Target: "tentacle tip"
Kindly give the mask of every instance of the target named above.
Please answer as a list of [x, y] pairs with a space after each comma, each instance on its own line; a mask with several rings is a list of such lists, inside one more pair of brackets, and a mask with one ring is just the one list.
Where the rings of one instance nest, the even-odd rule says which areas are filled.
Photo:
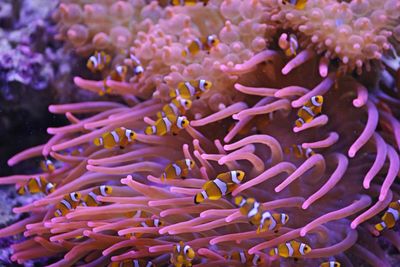
[[350, 148], [348, 152], [348, 156], [351, 158], [355, 158], [354, 157], [356, 153], [357, 152], [353, 150], [355, 149]]
[[308, 209], [308, 208], [310, 204], [308, 203], [304, 203], [302, 206], [303, 211], [304, 210]]
[[358, 224], [354, 222], [352, 222], [350, 226], [352, 228], [350, 229], [354, 229], [353, 230], [357, 228]]
[[300, 236], [303, 237], [307, 234], [307, 231], [305, 230], [301, 230], [300, 232]]
[[291, 70], [292, 69], [288, 66], [286, 66], [281, 70], [283, 71], [281, 71], [283, 75], [287, 75]]

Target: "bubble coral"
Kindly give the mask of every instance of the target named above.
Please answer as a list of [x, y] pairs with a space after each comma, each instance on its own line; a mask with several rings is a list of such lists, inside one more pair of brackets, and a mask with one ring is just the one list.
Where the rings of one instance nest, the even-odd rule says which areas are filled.
[[[75, 84], [84, 89], [100, 93], [104, 85], [111, 88], [110, 94], [122, 97], [120, 101], [99, 101], [50, 106], [49, 111], [55, 114], [64, 114], [72, 124], [47, 130], [52, 136], [47, 143], [21, 152], [8, 161], [11, 166], [33, 157], [50, 156], [58, 161], [58, 167], [54, 172], [2, 177], [0, 184], [23, 184], [33, 175], [42, 175], [58, 185], [53, 193], [22, 207], [14, 208], [15, 213], [30, 212], [30, 217], [0, 230], [0, 236], [24, 234], [25, 240], [12, 246], [14, 253], [11, 259], [20, 263], [39, 257], [53, 257], [58, 260], [49, 266], [69, 266], [77, 264], [100, 266], [131, 259], [150, 259], [157, 266], [167, 265], [174, 246], [181, 241], [193, 248], [196, 254], [192, 262], [197, 266], [242, 266], [239, 261], [225, 259], [233, 251], [243, 250], [261, 257], [263, 266], [292, 266], [295, 260], [268, 255], [268, 250], [295, 239], [308, 244], [313, 250], [297, 260], [296, 266], [314, 266], [333, 257], [345, 266], [358, 266], [364, 262], [374, 266], [390, 266], [399, 263], [391, 250], [400, 250], [400, 242], [395, 229], [386, 230], [381, 235], [373, 227], [390, 202], [399, 199], [399, 185], [396, 179], [399, 175], [400, 124], [398, 120], [400, 103], [396, 81], [395, 47], [386, 31], [396, 31], [397, 15], [388, 14], [398, 6], [394, 1], [354, 1], [350, 3], [331, 1], [308, 1], [303, 11], [276, 1], [240, 0], [210, 1], [207, 5], [181, 6], [171, 7], [161, 1], [104, 1], [62, 3], [54, 17], [59, 21], [60, 32], [58, 38], [63, 39], [80, 54], [87, 57], [95, 50], [104, 50], [113, 55], [113, 66], [125, 61], [126, 52], [135, 54], [143, 64], [144, 72], [141, 77], [133, 76], [126, 81], [96, 80], [91, 77], [74, 77]], [[283, 212], [291, 218], [279, 231], [258, 233], [233, 203], [231, 195], [215, 201], [207, 200], [197, 206], [193, 200], [206, 181], [215, 178], [217, 174], [236, 169], [243, 170], [246, 174], [243, 182], [231, 192], [233, 196], [253, 197], [267, 210]], [[155, 116], [169, 100], [169, 90], [175, 88], [179, 82], [203, 78], [212, 81], [213, 87], [196, 100], [186, 115], [191, 124], [177, 135], [151, 136], [143, 134], [146, 124], [154, 124]], [[109, 184], [113, 188], [110, 196], [96, 196], [97, 200], [107, 205], [97, 207], [78, 207], [64, 216], [53, 218], [55, 206], [66, 194], [77, 191], [84, 195], [100, 184]], [[126, 127], [137, 132], [136, 141], [124, 149], [103, 149], [92, 144], [94, 139], [118, 127]], [[298, 109], [317, 94], [324, 97], [322, 114], [299, 127], [294, 127]], [[193, 160], [197, 165], [186, 179], [159, 180], [168, 163], [185, 158]], [[216, 33], [221, 42], [208, 53], [204, 51], [193, 57], [183, 57], [182, 52], [192, 39]], [[300, 41], [298, 54], [286, 57], [281, 48], [286, 46], [284, 35], [297, 34]], [[368, 40], [354, 51], [348, 48], [354, 38], [329, 38], [336, 31], [340, 34], [348, 31]], [[294, 144], [316, 152], [310, 157], [301, 159], [283, 151]], [[369, 23], [366, 19], [375, 16], [378, 3], [384, 3], [387, 19], [384, 24]], [[393, 51], [384, 64], [371, 64], [370, 59], [378, 60], [389, 48]], [[145, 228], [141, 223], [149, 218], [161, 220], [162, 225]], [[325, 17], [333, 32], [320, 31], [321, 19]], [[368, 64], [361, 76], [349, 71]], [[359, 49], [372, 52], [360, 56]], [[336, 18], [341, 23], [331, 25]], [[337, 56], [342, 62], [334, 62]]]

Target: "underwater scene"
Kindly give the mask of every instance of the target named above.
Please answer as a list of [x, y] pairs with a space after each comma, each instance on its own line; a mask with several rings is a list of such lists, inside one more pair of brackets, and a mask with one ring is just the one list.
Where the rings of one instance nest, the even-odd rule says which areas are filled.
[[400, 267], [400, 0], [0, 0], [0, 266], [99, 267], [380, 267]]

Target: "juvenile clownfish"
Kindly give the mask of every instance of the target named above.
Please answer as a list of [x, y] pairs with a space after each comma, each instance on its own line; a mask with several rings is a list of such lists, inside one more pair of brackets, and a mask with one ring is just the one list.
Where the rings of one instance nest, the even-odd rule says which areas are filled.
[[38, 177], [30, 178], [28, 181], [25, 185], [18, 188], [17, 191], [18, 194], [21, 195], [27, 194], [28, 192], [31, 194], [43, 193], [47, 195], [55, 191], [55, 184], [48, 182], [46, 178], [42, 176], [36, 176]]
[[57, 217], [64, 216], [71, 211], [77, 207], [79, 203], [81, 198], [81, 194], [78, 192], [73, 192], [71, 193], [63, 196], [65, 197], [57, 204], [55, 213], [53, 214]]
[[268, 211], [264, 211], [261, 216], [260, 222], [258, 227], [257, 232], [258, 233], [269, 231], [274, 231], [276, 234], [279, 230], [279, 229], [287, 223], [289, 219], [288, 215], [284, 213], [272, 213]]
[[261, 219], [262, 209], [262, 208], [259, 202], [258, 202], [253, 198], [249, 198], [245, 199], [245, 198], [241, 196], [237, 196], [234, 201], [237, 206], [239, 207], [239, 210], [241, 214], [247, 216], [251, 224], [255, 225], [259, 225]]
[[98, 95], [101, 96], [103, 96], [107, 94], [110, 94], [112, 91], [111, 87], [107, 85], [107, 81], [112, 78], [111, 77], [111, 76], [106, 77], [108, 78], [103, 79], [103, 86], [99, 92], [98, 90]]
[[190, 109], [192, 105], [192, 101], [188, 99], [179, 98], [181, 99], [174, 98], [169, 104], [164, 105], [164, 106], [161, 111], [157, 113], [157, 117], [159, 118], [166, 117], [169, 115], [174, 115], [176, 116], [183, 115], [187, 112], [186, 111]]
[[147, 212], [140, 210], [137, 210], [133, 211], [125, 213], [125, 216], [129, 218], [146, 218], [151, 216], [151, 214]]
[[257, 266], [261, 264], [262, 263], [262, 259], [261, 258], [258, 254], [254, 254], [250, 255], [247, 251], [233, 251], [226, 257], [228, 260], [232, 260], [239, 261], [242, 265], [243, 266]]
[[109, 64], [111, 60], [111, 56], [102, 51], [101, 52], [95, 51], [93, 55], [90, 57], [89, 58], [86, 65], [89, 70], [94, 73], [98, 71], [101, 71]]
[[170, 132], [171, 132], [175, 135], [181, 130], [185, 128], [189, 125], [189, 122], [185, 116], [179, 116], [169, 115], [169, 116], [161, 118], [156, 121], [154, 125], [150, 126], [148, 126], [145, 130], [145, 134], [148, 135], [154, 135], [163, 136]]
[[184, 82], [180, 82], [175, 90], [171, 90], [170, 93], [170, 98], [174, 98], [178, 97], [186, 99], [190, 99], [194, 97], [198, 99], [203, 93], [209, 90], [212, 86], [212, 82], [202, 79], [198, 80], [193, 80]]
[[107, 149], [110, 149], [119, 146], [121, 149], [125, 147], [136, 139], [136, 134], [133, 130], [127, 129], [123, 127], [119, 127], [114, 130], [113, 131], [102, 134], [102, 136], [94, 139], [93, 143], [97, 146], [102, 146]]
[[194, 251], [189, 245], [185, 245], [183, 241], [180, 241], [179, 244], [174, 245], [173, 252], [170, 258], [170, 262], [176, 267], [180, 267], [184, 266], [188, 267], [192, 266], [192, 263], [191, 263], [195, 256], [195, 252]]
[[[153, 218], [155, 219], [149, 219], [145, 221], [140, 223], [140, 226], [145, 227], [161, 227], [165, 224], [157, 218]], [[144, 233], [134, 233], [133, 235], [137, 238], [141, 237]]]
[[40, 168], [44, 171], [42, 172], [46, 172], [50, 173], [54, 172], [55, 168], [55, 166], [53, 162], [49, 159], [45, 159], [40, 162]]
[[293, 153], [296, 158], [308, 158], [315, 154], [315, 152], [310, 148], [305, 149], [300, 145], [296, 145], [294, 144], [290, 147], [288, 147], [284, 148], [284, 152], [287, 154], [289, 154]]
[[396, 200], [398, 201], [391, 202], [387, 210], [381, 218], [382, 220], [383, 221], [375, 225], [375, 229], [380, 232], [381, 232], [386, 229], [390, 229], [393, 228], [400, 217], [400, 200]]
[[114, 70], [111, 71], [110, 76], [111, 80], [116, 81], [122, 82], [126, 80], [127, 73], [128, 71], [128, 67], [124, 65], [117, 65]]
[[297, 51], [299, 46], [298, 41], [296, 35], [292, 34], [290, 34], [289, 37], [289, 47], [285, 50], [284, 51], [286, 56], [289, 57], [295, 56], [297, 55]]
[[111, 194], [112, 192], [112, 186], [102, 185], [97, 187], [86, 195], [82, 201], [82, 205], [85, 206], [98, 206], [102, 204], [101, 202], [96, 199], [96, 196], [100, 195], [103, 196], [107, 196]]
[[219, 44], [219, 40], [217, 36], [214, 34], [206, 37], [197, 38], [190, 43], [188, 47], [184, 48], [186, 49], [182, 51], [182, 56], [187, 57], [185, 56], [191, 55], [195, 56], [197, 54], [201, 51], [205, 51], [209, 52], [211, 49]]
[[300, 128], [303, 124], [311, 121], [317, 116], [321, 113], [322, 109], [323, 100], [323, 96], [319, 95], [311, 97], [311, 98], [305, 105], [298, 110], [297, 115], [299, 118], [296, 120], [295, 125]]
[[294, 5], [295, 9], [299, 10], [303, 10], [305, 7], [308, 0], [282, 0], [282, 4], [286, 5], [287, 4]]
[[189, 172], [190, 171], [194, 168], [195, 164], [193, 160], [187, 159], [182, 159], [184, 160], [179, 160], [173, 163], [168, 164], [164, 172], [161, 177], [162, 181], [179, 178], [186, 178]]
[[324, 262], [320, 264], [320, 267], [341, 267], [341, 266], [340, 262], [334, 261], [326, 261], [328, 262]]
[[150, 261], [149, 261], [142, 259], [128, 259], [130, 260], [126, 260], [118, 262], [113, 262], [108, 265], [108, 267], [155, 267], [156, 265]]
[[133, 74], [136, 76], [141, 77], [144, 71], [144, 69], [140, 61], [135, 55], [131, 53], [130, 56], [131, 61], [132, 59], [133, 67], [132, 65], [133, 70]]
[[209, 1], [210, 0], [170, 0], [170, 4], [174, 6], [177, 6], [181, 5], [182, 6], [186, 6], [184, 5], [190, 6], [194, 5], [198, 3], [203, 3], [204, 6], [206, 6]]
[[240, 184], [246, 174], [240, 170], [235, 170], [233, 171], [227, 172], [219, 174], [214, 180], [207, 181], [202, 187], [203, 191], [196, 194], [194, 198], [194, 204], [198, 204], [204, 201], [205, 199], [216, 200], [220, 199], [221, 197], [229, 194]]
[[303, 256], [311, 252], [311, 247], [304, 243], [299, 242], [294, 240], [292, 240], [292, 241], [281, 244], [279, 244], [277, 248], [274, 248], [270, 250], [269, 255], [271, 256], [275, 256], [277, 255], [284, 258], [293, 257], [295, 258]]

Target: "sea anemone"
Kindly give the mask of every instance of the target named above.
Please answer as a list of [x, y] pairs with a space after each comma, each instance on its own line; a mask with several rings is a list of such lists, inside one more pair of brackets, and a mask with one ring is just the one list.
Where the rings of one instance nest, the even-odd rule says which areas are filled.
[[[379, 231], [374, 227], [391, 202], [399, 200], [400, 146], [400, 112], [398, 64], [395, 39], [387, 32], [398, 32], [398, 3], [394, 1], [306, 1], [305, 8], [274, 1], [215, 0], [190, 6], [172, 6], [164, 1], [103, 1], [63, 2], [53, 17], [59, 22], [59, 37], [83, 57], [109, 55], [112, 59], [104, 69], [86, 77], [75, 77], [74, 83], [81, 88], [104, 95], [103, 100], [49, 106], [50, 113], [66, 115], [70, 125], [46, 129], [51, 136], [47, 143], [25, 150], [8, 160], [10, 167], [24, 160], [40, 157], [53, 159], [55, 169], [43, 168], [42, 172], [0, 178], [0, 183], [24, 186], [33, 177], [41, 176], [43, 182], [55, 185], [55, 190], [25, 206], [14, 208], [15, 213], [30, 213], [26, 218], [0, 230], [0, 236], [24, 235], [22, 242], [12, 245], [12, 260], [21, 263], [42, 257], [53, 258], [51, 266], [105, 266], [134, 260], [149, 261], [156, 266], [180, 265], [189, 266], [243, 266], [244, 262], [231, 255], [241, 251], [248, 259], [257, 255], [261, 262], [246, 261], [247, 266], [314, 266], [329, 261], [338, 261], [344, 266], [359, 266], [366, 263], [375, 266], [393, 266], [400, 261], [393, 255], [400, 250], [400, 241], [396, 228]], [[212, 88], [190, 99], [193, 103], [184, 116], [191, 122], [173, 133], [167, 130], [165, 135], [146, 135], [145, 130], [148, 125], [158, 127], [158, 113], [171, 102], [171, 93], [202, 80], [212, 82]], [[260, 231], [235, 204], [235, 196], [255, 199], [263, 211], [286, 214], [289, 219], [277, 231]], [[219, 198], [195, 201], [195, 196], [214, 183], [221, 184], [229, 173], [244, 174], [235, 185], [230, 182]], [[301, 242], [312, 248], [303, 255], [286, 258], [269, 251], [291, 242]], [[343, 48], [355, 45], [352, 38], [334, 39], [320, 27], [321, 20], [332, 26], [332, 34], [343, 32], [343, 27], [366, 40], [355, 51]], [[217, 34], [219, 43], [194, 55], [182, 53], [195, 39]], [[300, 111], [317, 96], [323, 99], [322, 111], [296, 126]], [[180, 161], [179, 169], [188, 168], [188, 173], [174, 179], [164, 179], [169, 165]], [[357, 33], [357, 25], [371, 24], [360, 20], [379, 16], [381, 23], [367, 33]], [[192, 250], [184, 261], [176, 255], [187, 246]], [[139, 76], [133, 72], [136, 58], [144, 70]], [[60, 209], [62, 201], [74, 202], [70, 210]], [[79, 205], [81, 196], [86, 202], [91, 195], [94, 205]], [[126, 76], [116, 75], [117, 67], [128, 68]], [[378, 2], [385, 6], [380, 17], [377, 13]], [[111, 142], [113, 147], [104, 148], [105, 142]], [[341, 24], [331, 25], [336, 18]]]

